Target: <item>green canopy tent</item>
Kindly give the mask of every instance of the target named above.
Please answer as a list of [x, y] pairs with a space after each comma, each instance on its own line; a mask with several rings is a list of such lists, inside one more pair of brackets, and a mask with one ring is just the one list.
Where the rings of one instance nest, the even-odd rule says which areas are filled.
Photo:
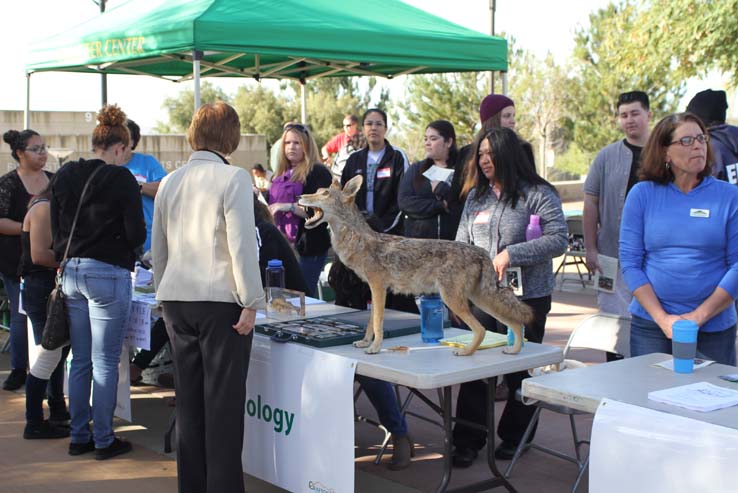
[[297, 79], [303, 86], [308, 80], [323, 77], [372, 75], [390, 78], [402, 74], [471, 71], [507, 71], [507, 44], [505, 40], [467, 29], [396, 0], [343, 0], [339, 2], [327, 0], [131, 0], [71, 29], [32, 45], [26, 68], [29, 94], [31, 73], [46, 71], [149, 75], [178, 82], [195, 79], [195, 105], [199, 107], [199, 80], [201, 76]]

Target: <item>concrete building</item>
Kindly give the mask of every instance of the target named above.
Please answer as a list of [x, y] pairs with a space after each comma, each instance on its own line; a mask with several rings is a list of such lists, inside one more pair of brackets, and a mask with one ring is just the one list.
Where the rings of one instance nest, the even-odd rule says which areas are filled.
[[[53, 172], [64, 162], [81, 158], [93, 158], [90, 138], [96, 124], [95, 112], [31, 112], [31, 128], [42, 135], [50, 152], [46, 168]], [[184, 135], [143, 135], [136, 151], [155, 156], [169, 173], [185, 164], [192, 151]], [[238, 149], [229, 157], [233, 164], [249, 170], [255, 162], [268, 162], [267, 145], [265, 135], [243, 134]], [[0, 110], [0, 133], [10, 129], [23, 130], [23, 112]], [[0, 175], [8, 172], [16, 167], [16, 163], [11, 156], [9, 146], [3, 142], [0, 148]]]

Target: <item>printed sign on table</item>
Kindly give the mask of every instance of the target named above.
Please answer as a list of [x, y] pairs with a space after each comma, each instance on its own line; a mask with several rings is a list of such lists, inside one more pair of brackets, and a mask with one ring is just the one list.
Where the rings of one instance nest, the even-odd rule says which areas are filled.
[[350, 492], [354, 490], [354, 462], [353, 381], [356, 361], [292, 343], [275, 343], [265, 337], [254, 337], [248, 375], [246, 405], [244, 447], [242, 457], [245, 472], [289, 491], [329, 493]]

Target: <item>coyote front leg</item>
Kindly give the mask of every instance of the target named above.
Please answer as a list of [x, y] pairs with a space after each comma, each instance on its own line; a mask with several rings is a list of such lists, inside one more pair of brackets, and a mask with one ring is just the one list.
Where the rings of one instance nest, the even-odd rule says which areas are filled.
[[369, 283], [372, 296], [372, 309], [370, 319], [374, 336], [372, 344], [364, 351], [368, 354], [375, 354], [380, 352], [383, 339], [383, 321], [385, 309], [386, 295], [387, 288], [383, 284], [370, 281]]

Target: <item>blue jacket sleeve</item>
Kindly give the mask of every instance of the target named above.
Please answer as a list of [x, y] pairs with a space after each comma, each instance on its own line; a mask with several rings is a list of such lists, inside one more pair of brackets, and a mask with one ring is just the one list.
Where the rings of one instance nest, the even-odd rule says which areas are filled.
[[733, 194], [735, 198], [730, 202], [731, 210], [728, 216], [728, 222], [726, 226], [726, 260], [728, 264], [728, 270], [721, 280], [718, 286], [730, 294], [733, 299], [738, 298], [738, 199], [737, 194]]
[[626, 283], [631, 292], [650, 282], [643, 269], [645, 258], [644, 229], [644, 218], [647, 204], [648, 183], [640, 183], [635, 185], [628, 194], [625, 203], [622, 216], [619, 246], [621, 270]]

